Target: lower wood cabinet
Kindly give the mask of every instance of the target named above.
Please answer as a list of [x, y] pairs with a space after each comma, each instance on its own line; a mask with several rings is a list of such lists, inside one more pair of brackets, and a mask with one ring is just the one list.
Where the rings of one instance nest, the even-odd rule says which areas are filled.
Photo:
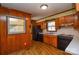
[[55, 35], [44, 35], [44, 42], [51, 45], [55, 47], [57, 47], [57, 36]]

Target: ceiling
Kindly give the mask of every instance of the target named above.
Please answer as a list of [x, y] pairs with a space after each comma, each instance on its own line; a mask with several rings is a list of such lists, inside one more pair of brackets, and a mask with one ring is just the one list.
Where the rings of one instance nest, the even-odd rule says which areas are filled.
[[32, 14], [32, 20], [39, 20], [40, 18], [44, 18], [44, 17], [58, 13], [69, 9], [73, 8], [73, 7], [72, 3], [44, 3], [45, 4], [49, 5], [47, 6], [49, 7], [45, 10], [40, 9], [40, 7], [43, 3], [2, 3], [2, 7], [3, 6], [10, 8], [16, 9], [22, 11], [27, 12]]

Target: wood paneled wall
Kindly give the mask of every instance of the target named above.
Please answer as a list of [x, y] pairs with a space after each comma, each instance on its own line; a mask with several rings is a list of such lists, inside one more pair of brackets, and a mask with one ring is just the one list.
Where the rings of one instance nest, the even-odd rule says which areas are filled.
[[[33, 43], [31, 41], [32, 40], [32, 34], [31, 34], [31, 21], [30, 18], [31, 18], [31, 14], [25, 13], [26, 12], [18, 11], [19, 10], [9, 9], [5, 7], [0, 7], [0, 14], [1, 16], [0, 16], [0, 54], [8, 54], [15, 51], [17, 51], [26, 47], [29, 47]], [[10, 15], [11, 16], [23, 17], [24, 18], [25, 17], [26, 18], [26, 33], [23, 34], [13, 34], [13, 35], [8, 35], [8, 32], [7, 32], [7, 22], [6, 22], [6, 17], [5, 17], [6, 15]], [[4, 17], [3, 16], [4, 15]], [[4, 17], [5, 17], [5, 18]], [[26, 45], [25, 45], [26, 44]]]

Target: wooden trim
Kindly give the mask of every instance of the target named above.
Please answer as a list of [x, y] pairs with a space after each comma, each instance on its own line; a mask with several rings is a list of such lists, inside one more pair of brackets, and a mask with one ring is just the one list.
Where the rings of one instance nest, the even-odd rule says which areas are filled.
[[74, 9], [76, 8], [73, 8], [66, 10], [55, 14], [47, 16], [36, 21], [40, 21], [39, 20], [47, 18], [55, 15], [63, 13]]

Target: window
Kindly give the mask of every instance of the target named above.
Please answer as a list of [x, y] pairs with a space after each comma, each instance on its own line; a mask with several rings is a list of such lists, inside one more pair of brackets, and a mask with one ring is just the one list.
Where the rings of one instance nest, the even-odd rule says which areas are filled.
[[8, 34], [14, 34], [25, 33], [25, 20], [21, 18], [12, 17], [8, 17]]
[[48, 28], [48, 31], [56, 31], [55, 25], [55, 21], [52, 21], [48, 22], [48, 26], [47, 24]]

